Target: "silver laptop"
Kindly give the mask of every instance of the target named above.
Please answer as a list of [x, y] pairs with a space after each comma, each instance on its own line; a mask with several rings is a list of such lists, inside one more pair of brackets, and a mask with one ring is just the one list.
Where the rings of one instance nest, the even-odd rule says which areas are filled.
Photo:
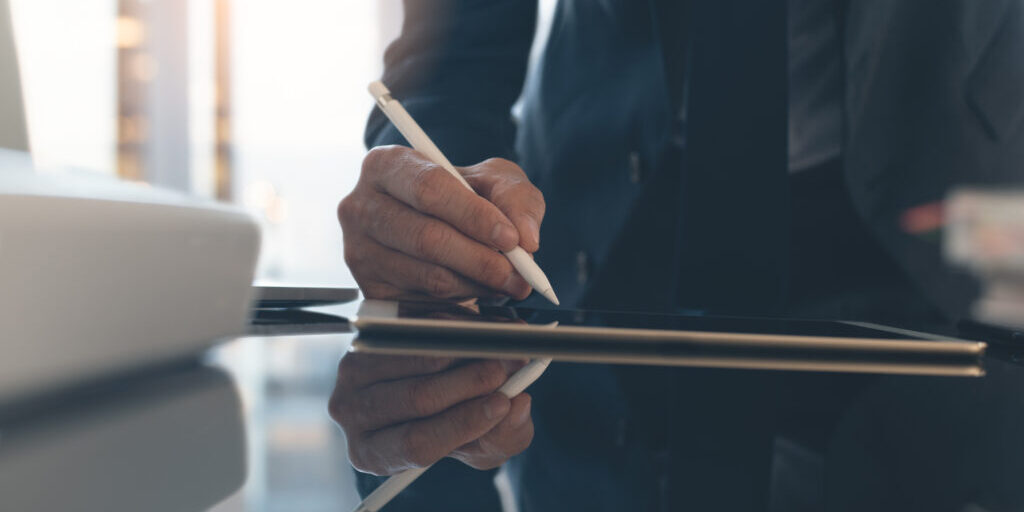
[[218, 341], [246, 332], [252, 301], [252, 282], [259, 249], [259, 226], [251, 216], [235, 208], [160, 189], [82, 173], [36, 173], [28, 151], [19, 75], [7, 0], [0, 1], [0, 284], [0, 406], [97, 380], [194, 356]]

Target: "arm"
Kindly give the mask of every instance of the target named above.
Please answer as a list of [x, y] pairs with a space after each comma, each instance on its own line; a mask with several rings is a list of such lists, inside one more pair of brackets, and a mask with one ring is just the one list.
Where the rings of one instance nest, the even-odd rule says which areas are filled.
[[[347, 262], [367, 298], [424, 297], [452, 299], [500, 294], [522, 298], [530, 288], [495, 249], [519, 247], [536, 252], [544, 207], [542, 198], [515, 163], [494, 157], [512, 157], [514, 134], [510, 108], [520, 94], [535, 24], [536, 4], [527, 0], [408, 0], [402, 35], [387, 49], [383, 81], [455, 166], [479, 163], [460, 170], [479, 195], [463, 188], [456, 179], [412, 150], [395, 147], [374, 149], [365, 159], [359, 185], [339, 206]], [[438, 463], [393, 502], [387, 510], [501, 510], [493, 484], [493, 469], [531, 443], [533, 429], [527, 394], [509, 400], [491, 395], [508, 375], [496, 361], [480, 361], [427, 371], [400, 372], [405, 379], [394, 378], [402, 363], [379, 356], [346, 355], [330, 411], [346, 432], [352, 465], [370, 474], [358, 474], [358, 489], [365, 497], [389, 475], [408, 468]], [[375, 109], [368, 123], [365, 140], [368, 147], [407, 143], [381, 113]], [[497, 414], [492, 406], [484, 407], [488, 397], [500, 400], [505, 407]], [[454, 450], [453, 459], [438, 460]]]
[[[535, 27], [537, 4], [528, 0], [410, 0], [405, 2], [405, 19], [401, 36], [390, 45], [385, 54], [383, 81], [411, 114], [455, 165], [468, 165], [494, 157], [513, 159], [515, 131], [511, 118], [511, 107], [520, 95]], [[405, 144], [404, 140], [381, 113], [374, 110], [368, 122], [365, 139], [368, 148], [391, 144]]]

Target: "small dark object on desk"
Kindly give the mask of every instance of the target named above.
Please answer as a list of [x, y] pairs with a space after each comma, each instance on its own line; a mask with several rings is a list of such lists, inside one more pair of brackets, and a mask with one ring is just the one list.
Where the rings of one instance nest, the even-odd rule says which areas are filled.
[[352, 332], [352, 327], [348, 320], [344, 317], [323, 313], [293, 309], [255, 309], [253, 313], [248, 332], [249, 335], [260, 336], [276, 336], [347, 333]]
[[345, 303], [358, 299], [359, 295], [357, 288], [302, 287], [265, 286], [254, 286], [255, 294], [255, 309], [294, 309], [323, 306]]

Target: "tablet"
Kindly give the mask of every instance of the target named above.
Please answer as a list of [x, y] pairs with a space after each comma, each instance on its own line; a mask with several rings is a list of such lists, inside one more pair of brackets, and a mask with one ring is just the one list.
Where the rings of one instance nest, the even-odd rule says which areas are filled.
[[984, 343], [944, 337], [868, 323], [790, 319], [671, 315], [601, 311], [536, 309], [517, 307], [466, 306], [444, 303], [375, 301], [364, 301], [354, 322], [359, 334], [353, 343], [353, 351], [372, 353], [496, 358], [549, 357], [560, 361], [675, 366], [959, 376], [981, 376], [984, 372], [980, 361], [987, 347]]

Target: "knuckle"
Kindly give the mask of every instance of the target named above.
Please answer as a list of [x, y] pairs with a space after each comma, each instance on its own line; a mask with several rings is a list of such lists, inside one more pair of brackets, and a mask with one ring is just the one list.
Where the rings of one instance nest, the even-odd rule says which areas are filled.
[[495, 157], [485, 160], [484, 164], [489, 167], [503, 172], [522, 175], [525, 175], [519, 165], [507, 159], [499, 157]]
[[365, 201], [366, 205], [362, 205], [364, 211], [359, 213], [362, 215], [360, 223], [366, 232], [379, 234], [392, 233], [396, 229], [397, 219], [402, 211], [401, 207], [390, 201], [382, 201], [380, 197], [376, 197], [370, 196]]
[[420, 255], [428, 255], [436, 253], [448, 243], [449, 235], [447, 231], [439, 224], [431, 222], [425, 224], [419, 229], [414, 238], [414, 250]]
[[428, 270], [425, 278], [426, 290], [430, 295], [440, 298], [449, 298], [457, 294], [458, 283], [454, 275], [449, 271], [441, 267], [433, 267]]
[[352, 394], [352, 393], [339, 390], [332, 394], [328, 402], [328, 412], [333, 421], [338, 424], [347, 435], [353, 435], [360, 430], [361, 420], [361, 414], [365, 414], [367, 408], [361, 404], [362, 400]]
[[412, 413], [417, 417], [423, 417], [431, 415], [436, 412], [437, 399], [427, 380], [417, 380], [408, 385], [408, 403]]
[[343, 399], [340, 393], [335, 391], [330, 398], [328, 402], [328, 412], [330, 417], [344, 429], [344, 419], [347, 415], [343, 414]]
[[375, 147], [368, 151], [363, 160], [361, 168], [361, 175], [366, 175], [371, 174], [384, 165], [386, 165], [386, 161], [390, 159], [395, 152], [395, 146], [380, 146]]
[[536, 209], [535, 213], [541, 218], [545, 215], [546, 211], [546, 202], [544, 198], [543, 193], [538, 189], [535, 186], [531, 185], [531, 189], [530, 193], [531, 197]]
[[362, 218], [365, 208], [363, 202], [360, 200], [358, 191], [354, 191], [342, 199], [339, 203], [337, 209], [337, 213], [338, 219], [344, 229], [348, 225]]
[[351, 354], [346, 354], [339, 361], [337, 370], [338, 374], [338, 381], [339, 385], [347, 384], [351, 379], [358, 363], [358, 357]]
[[424, 210], [432, 209], [441, 204], [446, 196], [445, 191], [447, 183], [446, 176], [447, 172], [440, 167], [435, 165], [431, 165], [426, 167], [413, 178], [412, 189], [417, 209]]
[[364, 266], [365, 258], [365, 253], [356, 246], [356, 244], [346, 244], [344, 247], [344, 260], [347, 266], [355, 273]]
[[486, 392], [490, 392], [498, 388], [505, 380], [505, 373], [504, 368], [501, 363], [495, 360], [488, 360], [479, 363], [473, 376], [476, 389]]
[[510, 195], [517, 198], [519, 202], [523, 204], [530, 213], [534, 213], [542, 215], [546, 209], [546, 203], [544, 199], [543, 194], [537, 187], [524, 176], [519, 180], [510, 186]]
[[518, 439], [513, 448], [513, 453], [509, 454], [511, 456], [525, 451], [532, 443], [535, 434], [532, 419], [527, 424], [526, 430], [522, 436]]
[[434, 463], [432, 451], [429, 444], [420, 429], [414, 428], [408, 428], [402, 435], [400, 442], [401, 449], [405, 459], [414, 467], [424, 467]]
[[496, 253], [490, 253], [478, 260], [480, 280], [495, 289], [501, 289], [508, 280], [510, 276], [511, 267], [507, 260]]

